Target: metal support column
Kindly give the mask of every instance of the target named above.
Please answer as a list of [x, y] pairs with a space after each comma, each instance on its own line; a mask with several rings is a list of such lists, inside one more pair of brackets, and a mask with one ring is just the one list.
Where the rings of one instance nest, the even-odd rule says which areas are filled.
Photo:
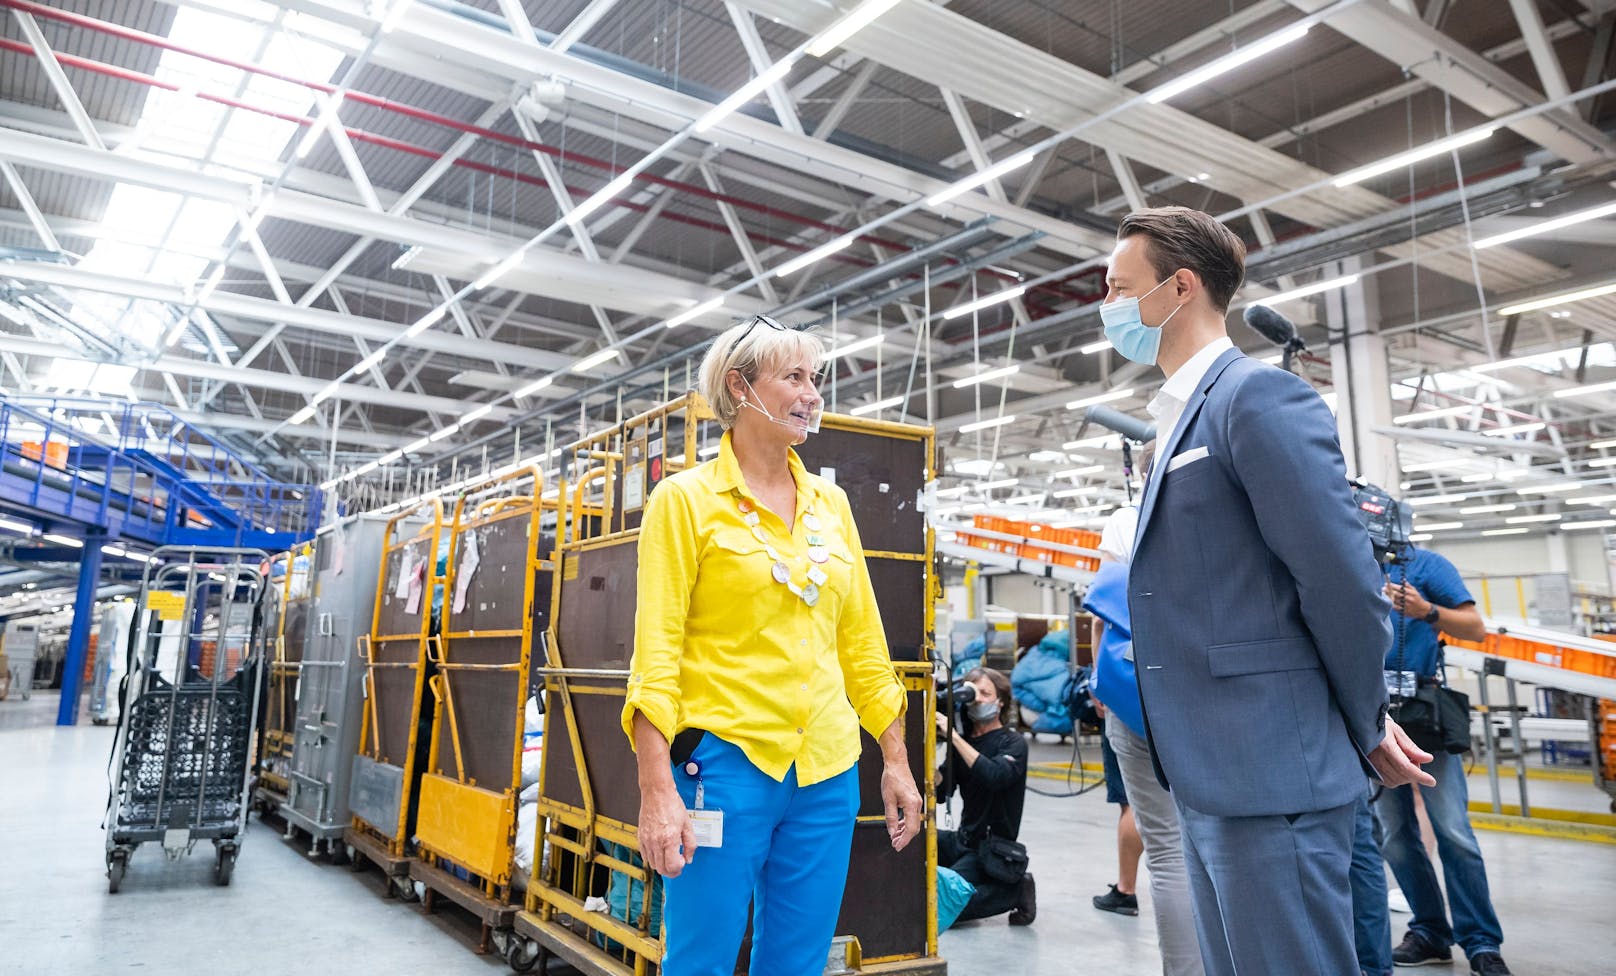
[[1493, 814], [1502, 814], [1502, 809], [1498, 771], [1498, 762], [1495, 733], [1492, 723], [1492, 713], [1489, 702], [1488, 685], [1489, 673], [1493, 660], [1488, 658], [1487, 665], [1478, 675], [1478, 695], [1480, 699], [1487, 767], [1491, 791]]
[[1527, 792], [1527, 779], [1525, 753], [1525, 743], [1521, 735], [1520, 718], [1520, 709], [1517, 703], [1516, 682], [1506, 674], [1505, 680], [1513, 740], [1516, 754], [1515, 761], [1519, 798], [1519, 814], [1522, 818], [1531, 816]]
[[101, 547], [106, 537], [105, 529], [93, 527], [85, 535], [80, 560], [80, 569], [72, 621], [62, 679], [62, 692], [57, 719], [57, 726], [74, 726], [78, 720], [80, 691], [87, 657], [91, 626], [95, 618], [95, 604], [102, 558]]

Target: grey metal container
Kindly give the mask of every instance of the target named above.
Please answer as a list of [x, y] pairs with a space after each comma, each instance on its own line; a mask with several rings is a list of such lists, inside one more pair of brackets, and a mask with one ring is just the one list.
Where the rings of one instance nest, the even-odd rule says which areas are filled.
[[321, 840], [333, 847], [350, 821], [350, 781], [360, 733], [364, 667], [358, 651], [358, 638], [370, 631], [387, 519], [359, 514], [321, 531], [317, 537], [312, 599], [297, 687], [293, 748], [287, 801], [279, 810], [288, 825], [309, 833], [317, 848]]

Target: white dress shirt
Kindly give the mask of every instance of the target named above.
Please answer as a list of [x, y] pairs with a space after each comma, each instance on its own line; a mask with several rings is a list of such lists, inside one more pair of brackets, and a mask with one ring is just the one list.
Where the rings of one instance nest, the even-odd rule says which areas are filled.
[[[1220, 336], [1201, 348], [1176, 372], [1166, 380], [1147, 406], [1147, 411], [1156, 422], [1157, 435], [1155, 443], [1160, 450], [1169, 442], [1181, 419], [1188, 401], [1217, 358], [1235, 346], [1227, 336]], [[1152, 462], [1152, 475], [1157, 468], [1172, 459], [1158, 455]]]
[[1139, 511], [1132, 504], [1115, 509], [1104, 523], [1098, 550], [1105, 559], [1114, 562], [1126, 563], [1130, 561], [1134, 547]]

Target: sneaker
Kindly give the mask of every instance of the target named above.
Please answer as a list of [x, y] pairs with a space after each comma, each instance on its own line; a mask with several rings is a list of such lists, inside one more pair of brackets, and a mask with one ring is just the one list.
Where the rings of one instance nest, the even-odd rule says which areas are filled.
[[1471, 972], [1483, 976], [1512, 976], [1511, 972], [1497, 951], [1483, 951], [1469, 956], [1469, 967]]
[[1037, 912], [1036, 899], [1036, 887], [1033, 875], [1029, 872], [1024, 875], [1020, 884], [1016, 907], [1010, 913], [1008, 919], [1010, 926], [1023, 926], [1032, 924], [1036, 917]]
[[1110, 885], [1108, 893], [1092, 898], [1093, 905], [1096, 909], [1128, 916], [1138, 916], [1138, 901], [1135, 894], [1126, 894], [1119, 891], [1116, 885]]
[[1407, 932], [1400, 945], [1393, 950], [1394, 965], [1402, 967], [1410, 967], [1450, 963], [1452, 959], [1451, 949], [1445, 946], [1438, 946], [1430, 942], [1418, 933], [1411, 930]]

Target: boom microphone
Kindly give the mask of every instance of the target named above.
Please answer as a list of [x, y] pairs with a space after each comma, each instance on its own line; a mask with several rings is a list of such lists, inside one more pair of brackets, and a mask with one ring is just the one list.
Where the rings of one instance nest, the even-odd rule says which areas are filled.
[[1243, 319], [1247, 325], [1274, 344], [1282, 347], [1298, 336], [1295, 324], [1285, 316], [1264, 305], [1248, 305], [1243, 312]]
[[1154, 440], [1156, 433], [1156, 427], [1130, 415], [1103, 405], [1093, 405], [1086, 410], [1086, 421], [1099, 425], [1117, 433], [1128, 439], [1142, 444]]

